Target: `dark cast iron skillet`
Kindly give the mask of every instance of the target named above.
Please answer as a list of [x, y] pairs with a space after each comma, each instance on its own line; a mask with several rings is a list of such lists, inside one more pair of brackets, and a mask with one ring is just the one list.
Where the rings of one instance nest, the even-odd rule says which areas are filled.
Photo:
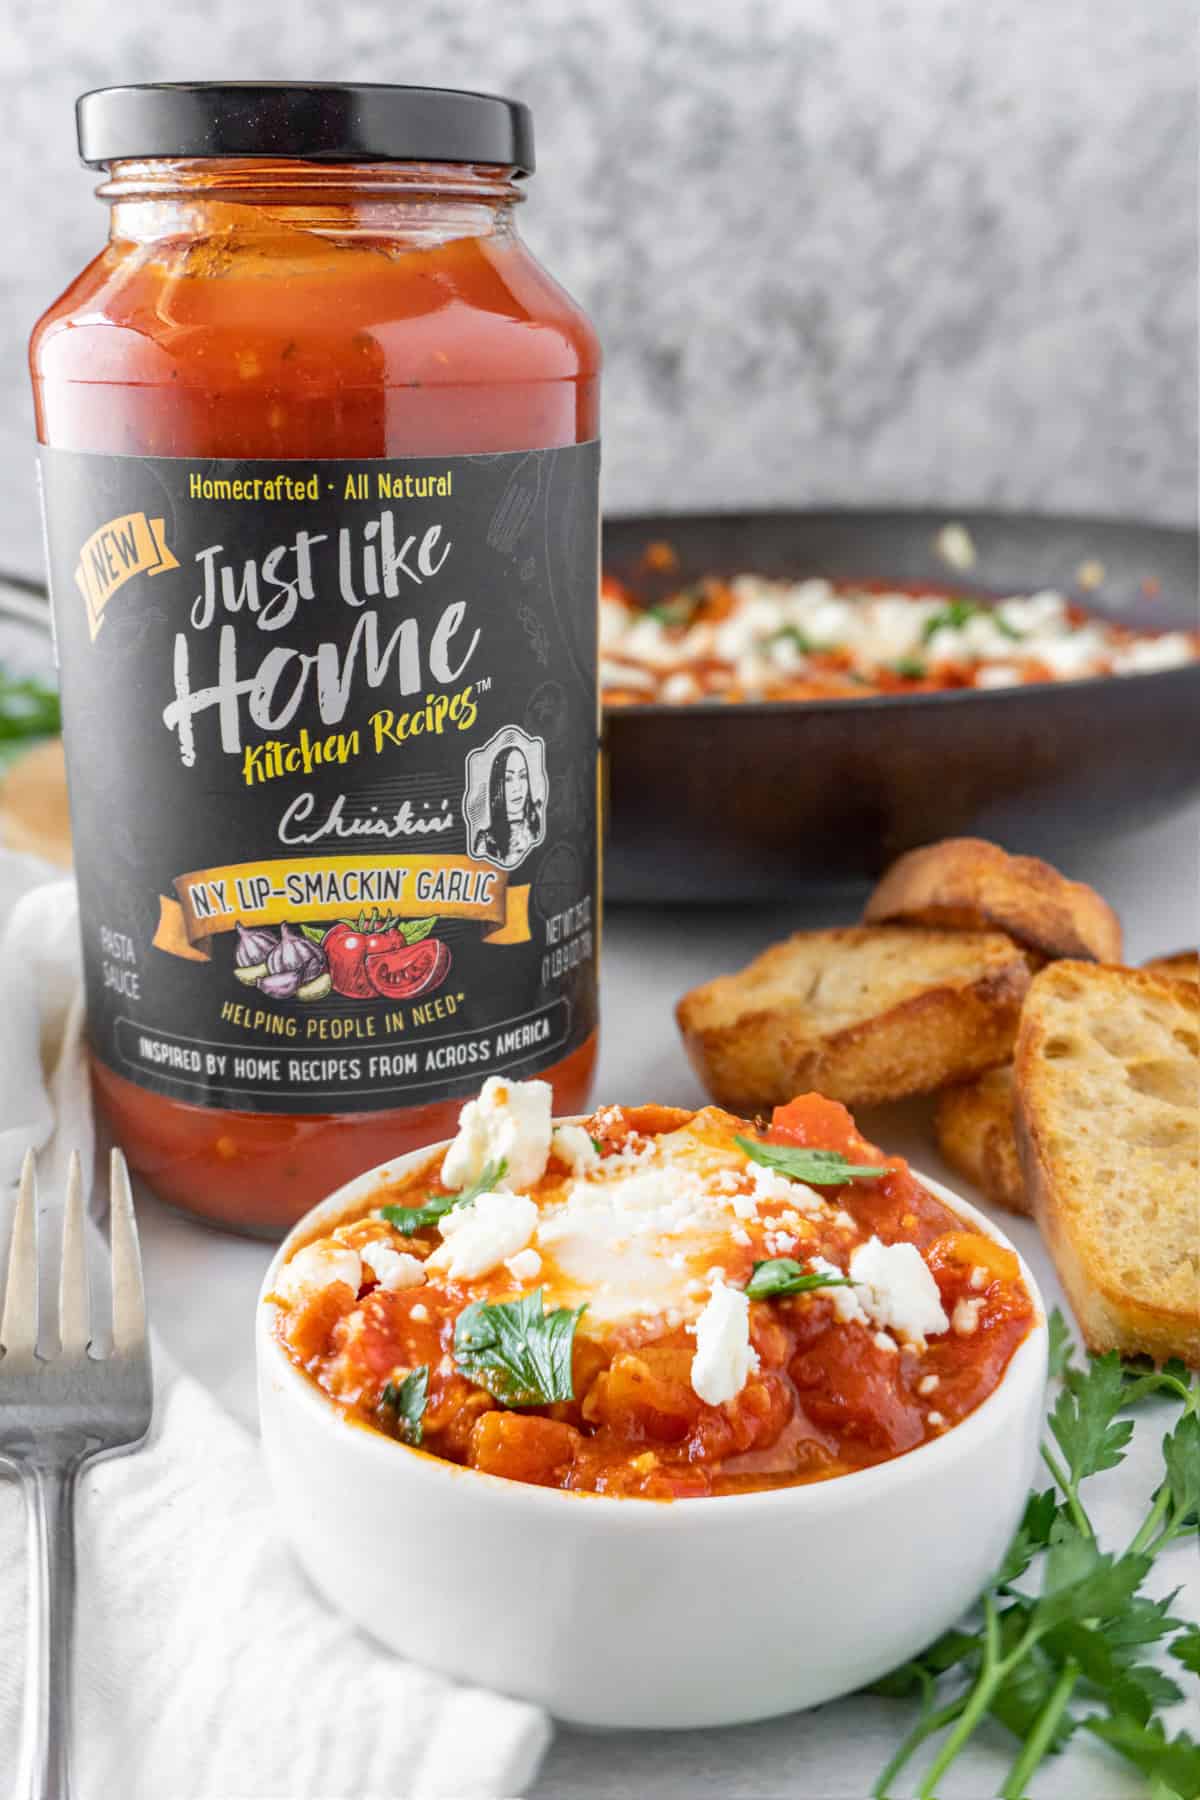
[[[611, 708], [606, 713], [608, 820], [605, 888], [610, 901], [780, 901], [805, 890], [862, 889], [901, 851], [948, 835], [975, 834], [1051, 860], [1064, 845], [1152, 824], [1200, 793], [1200, 663], [1164, 672], [997, 690], [847, 700]], [[604, 529], [604, 568], [644, 592], [643, 555], [648, 544], [665, 539], [680, 557], [676, 581], [740, 572], [914, 585], [985, 597], [1057, 588], [1106, 618], [1149, 629], [1197, 626], [1197, 546], [1192, 533], [1136, 523], [995, 513], [854, 510], [611, 519]], [[934, 539], [949, 517], [967, 526], [979, 555], [966, 577], [955, 573], [937, 553]], [[1078, 579], [1083, 563], [1103, 564], [1102, 584], [1085, 592]]]

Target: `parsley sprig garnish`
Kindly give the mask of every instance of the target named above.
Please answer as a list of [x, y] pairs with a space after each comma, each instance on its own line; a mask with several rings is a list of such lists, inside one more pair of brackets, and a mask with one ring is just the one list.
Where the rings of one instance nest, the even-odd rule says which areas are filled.
[[959, 598], [950, 601], [945, 607], [927, 619], [922, 631], [922, 642], [928, 644], [940, 629], [959, 630], [972, 619], [980, 615], [988, 616], [1001, 635], [1018, 642], [1023, 634], [1006, 621], [996, 608], [968, 598]]
[[453, 1356], [460, 1372], [510, 1409], [538, 1406], [574, 1399], [572, 1360], [575, 1330], [585, 1307], [545, 1311], [542, 1287], [511, 1302], [476, 1302], [465, 1308], [456, 1321]]
[[750, 1160], [777, 1171], [794, 1180], [813, 1186], [835, 1186], [855, 1180], [881, 1177], [888, 1172], [886, 1165], [852, 1165], [841, 1152], [763, 1142], [736, 1135], [734, 1141]]
[[771, 633], [766, 640], [767, 647], [779, 643], [791, 643], [799, 655], [809, 655], [813, 653], [814, 647], [811, 641], [797, 625], [789, 623], [780, 627]]
[[435, 1225], [452, 1210], [470, 1204], [482, 1194], [492, 1192], [507, 1172], [507, 1161], [502, 1159], [497, 1162], [485, 1165], [477, 1179], [459, 1192], [431, 1197], [424, 1205], [417, 1207], [386, 1205], [379, 1209], [379, 1216], [407, 1237]]
[[429, 1375], [428, 1365], [421, 1365], [414, 1369], [399, 1383], [388, 1382], [381, 1393], [377, 1409], [381, 1426], [392, 1432], [403, 1442], [415, 1447], [421, 1445], [423, 1433], [423, 1418], [427, 1402]]
[[[1006, 1727], [1022, 1743], [1000, 1792], [1001, 1800], [1022, 1800], [1037, 1768], [1082, 1729], [1101, 1739], [1148, 1775], [1156, 1800], [1182, 1800], [1200, 1793], [1200, 1745], [1184, 1731], [1169, 1736], [1154, 1714], [1183, 1696], [1177, 1682], [1142, 1654], [1151, 1646], [1166, 1647], [1186, 1671], [1200, 1670], [1200, 1628], [1171, 1614], [1172, 1597], [1155, 1601], [1142, 1591], [1156, 1558], [1170, 1543], [1200, 1527], [1200, 1387], [1180, 1363], [1149, 1371], [1122, 1363], [1114, 1352], [1076, 1366], [1066, 1328], [1058, 1314], [1051, 1320], [1051, 1368], [1062, 1385], [1048, 1421], [1051, 1440], [1042, 1453], [1056, 1487], [1031, 1494], [1019, 1529], [980, 1602], [980, 1617], [968, 1628], [949, 1632], [926, 1653], [878, 1683], [875, 1691], [892, 1695], [921, 1692], [921, 1715], [871, 1791], [880, 1800], [893, 1793], [893, 1782], [924, 1742], [942, 1739], [917, 1791], [918, 1800], [934, 1800], [948, 1769], [988, 1717]], [[1162, 1441], [1163, 1474], [1140, 1527], [1124, 1550], [1103, 1550], [1081, 1494], [1083, 1483], [1123, 1461], [1134, 1427], [1121, 1413], [1154, 1393], [1178, 1407], [1178, 1420]], [[1036, 1574], [1036, 1588], [1019, 1585]]]
[[805, 1271], [802, 1265], [793, 1258], [783, 1257], [755, 1262], [745, 1291], [750, 1299], [780, 1298], [825, 1287], [842, 1287], [855, 1285], [847, 1277], [818, 1271]]
[[681, 628], [690, 625], [704, 598], [703, 587], [681, 589], [667, 599], [647, 604], [643, 609], [645, 614], [667, 628]]

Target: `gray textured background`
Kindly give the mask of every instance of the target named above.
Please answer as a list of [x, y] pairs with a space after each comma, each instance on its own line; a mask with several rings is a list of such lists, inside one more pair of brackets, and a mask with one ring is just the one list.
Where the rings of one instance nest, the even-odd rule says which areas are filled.
[[23, 345], [34, 316], [98, 247], [105, 217], [75, 161], [71, 104], [79, 90], [109, 81], [216, 76], [351, 76], [495, 87], [534, 105], [542, 165], [523, 216], [529, 241], [596, 317], [606, 344], [606, 499], [612, 510], [830, 501], [975, 502], [1189, 521], [1194, 509], [1196, 234], [1192, 0], [853, 0], [724, 0], [569, 0], [541, 6], [485, 0], [357, 0], [305, 8], [291, 0], [223, 0], [145, 10], [96, 0], [3, 0], [16, 50], [0, 58], [8, 163], [0, 204], [8, 276], [0, 304], [0, 429], [8, 459], [6, 549], [20, 564], [38, 565], [37, 529], [25, 487], [30, 427]]

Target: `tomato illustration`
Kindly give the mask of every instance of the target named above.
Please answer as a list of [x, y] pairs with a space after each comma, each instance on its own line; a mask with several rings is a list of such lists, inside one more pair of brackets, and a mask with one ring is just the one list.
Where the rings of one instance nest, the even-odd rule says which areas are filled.
[[[435, 920], [430, 919], [409, 927], [410, 936], [414, 931], [425, 934], [412, 946], [402, 927], [391, 918], [377, 912], [371, 915], [361, 914], [357, 923], [340, 922], [331, 927], [322, 941], [334, 990], [343, 996], [360, 999], [374, 999], [386, 991], [392, 998], [391, 990], [381, 989], [370, 971], [374, 960], [386, 957], [403, 961], [410, 949], [423, 948]], [[446, 962], [435, 970], [434, 983], [443, 979], [449, 967], [449, 950], [442, 944]], [[437, 958], [432, 958], [430, 967], [435, 967]], [[425, 991], [423, 987], [411, 991]]]
[[366, 974], [364, 963], [366, 952], [367, 934], [347, 922], [338, 922], [326, 933], [322, 945], [327, 959], [330, 976], [334, 990], [344, 996], [363, 999], [374, 998], [376, 993]]
[[410, 999], [430, 991], [443, 982], [451, 966], [450, 949], [442, 940], [430, 937], [415, 944], [371, 954], [365, 959], [365, 971], [375, 993], [392, 1000]]

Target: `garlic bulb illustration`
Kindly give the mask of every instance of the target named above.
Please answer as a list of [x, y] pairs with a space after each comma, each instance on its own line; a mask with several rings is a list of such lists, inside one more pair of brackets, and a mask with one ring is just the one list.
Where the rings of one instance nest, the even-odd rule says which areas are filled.
[[268, 959], [277, 946], [279, 941], [274, 932], [264, 927], [253, 928], [244, 926], [239, 922], [234, 925], [238, 940], [235, 951], [235, 974], [238, 980], [247, 986], [255, 986], [268, 972]]

